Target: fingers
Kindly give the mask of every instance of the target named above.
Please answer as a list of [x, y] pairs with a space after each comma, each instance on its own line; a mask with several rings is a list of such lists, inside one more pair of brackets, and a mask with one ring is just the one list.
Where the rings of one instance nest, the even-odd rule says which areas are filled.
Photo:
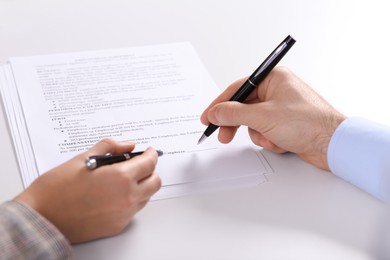
[[[277, 67], [271, 71], [269, 75], [263, 80], [257, 88], [257, 90], [252, 92], [244, 102], [251, 104], [269, 100], [271, 92], [273, 92], [282, 82], [287, 81], [294, 75], [288, 68], [282, 67]], [[200, 119], [203, 124], [207, 125], [210, 123], [209, 112], [214, 106], [220, 103], [231, 100], [231, 98], [247, 79], [247, 77], [241, 79], [234, 82], [213, 101], [211, 103], [205, 110], [202, 114]]]
[[107, 153], [118, 154], [132, 151], [135, 147], [134, 143], [128, 142], [119, 142], [112, 140], [114, 139], [105, 138], [107, 139], [103, 139], [97, 143], [91, 148], [86, 152], [86, 156], [99, 155], [103, 155]]
[[208, 106], [202, 114], [200, 119], [203, 124], [207, 125], [210, 123], [207, 115], [209, 110], [215, 105], [222, 102], [228, 101], [234, 94], [243, 84], [246, 81], [247, 77], [246, 77], [236, 81], [229, 86]]
[[148, 177], [140, 182], [139, 184], [139, 188], [141, 193], [140, 197], [141, 195], [142, 200], [146, 200], [148, 199], [155, 193], [160, 189], [162, 183], [160, 177], [155, 173], [154, 173]]
[[238, 127], [221, 127], [219, 130], [218, 138], [221, 143], [226, 144], [232, 141], [238, 129]]
[[143, 154], [135, 157], [127, 161], [117, 164], [121, 168], [122, 172], [128, 173], [132, 179], [137, 180], [135, 181], [139, 182], [149, 176], [153, 173], [157, 163], [158, 157], [157, 152], [152, 148], [148, 148]]
[[[248, 97], [244, 103], [256, 103], [260, 101], [266, 101], [268, 95], [270, 91], [270, 86], [277, 87], [280, 83], [282, 81], [287, 79], [293, 75], [291, 71], [287, 68], [283, 67], [277, 67], [271, 71], [269, 75], [263, 80], [257, 88], [257, 91], [253, 91]], [[208, 115], [209, 111], [217, 104], [222, 102], [229, 101], [231, 98], [247, 79], [247, 77], [241, 79], [236, 81], [229, 86], [213, 101], [211, 103], [205, 110], [202, 114], [200, 119], [203, 124], [207, 125], [210, 123]]]
[[143, 154], [135, 157], [129, 160], [100, 167], [94, 170], [93, 169], [93, 173], [98, 175], [103, 174], [107, 174], [111, 175], [118, 174], [124, 177], [130, 181], [130, 183], [138, 183], [149, 176], [153, 173], [157, 163], [158, 153], [152, 148], [147, 148]]
[[[126, 161], [105, 166], [100, 167], [92, 172], [96, 175], [104, 175], [109, 178], [116, 178], [116, 176], [120, 176], [119, 180], [121, 184], [125, 184], [125, 188], [123, 185], [118, 185], [117, 189], [124, 188], [128, 196], [132, 197], [137, 201], [135, 207], [141, 202], [146, 201], [156, 192], [158, 191], [161, 186], [161, 181], [159, 176], [154, 173], [158, 158], [157, 152], [152, 148], [147, 148], [143, 154]], [[143, 207], [145, 205], [141, 205], [139, 209]]]
[[219, 126], [236, 126], [245, 125], [250, 127], [254, 125], [258, 120], [258, 115], [262, 113], [260, 104], [245, 104], [237, 102], [225, 102], [218, 104], [211, 108], [208, 114], [208, 118], [210, 121], [212, 123]]

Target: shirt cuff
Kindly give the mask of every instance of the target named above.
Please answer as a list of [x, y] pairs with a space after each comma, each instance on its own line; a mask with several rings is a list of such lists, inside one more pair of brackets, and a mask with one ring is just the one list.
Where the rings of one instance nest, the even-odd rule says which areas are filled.
[[7, 254], [12, 259], [17, 259], [21, 258], [26, 259], [71, 259], [73, 252], [72, 247], [60, 231], [56, 227], [37, 212], [23, 203], [16, 201], [10, 201], [1, 205], [0, 212], [2, 229], [0, 241], [3, 253]]
[[352, 117], [343, 121], [336, 130], [331, 139], [328, 150], [328, 163], [331, 170], [334, 174], [353, 184], [361, 189], [382, 200], [389, 200], [390, 196], [390, 184], [389, 180], [390, 170], [390, 127], [383, 125], [362, 118]]

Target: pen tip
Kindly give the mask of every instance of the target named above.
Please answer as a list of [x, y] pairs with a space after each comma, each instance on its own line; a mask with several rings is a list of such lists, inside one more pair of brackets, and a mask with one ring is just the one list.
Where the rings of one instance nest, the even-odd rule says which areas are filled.
[[204, 133], [199, 140], [197, 144], [198, 145], [202, 143], [207, 137]]
[[158, 156], [162, 156], [163, 155], [163, 151], [159, 150], [156, 150], [156, 151], [158, 155]]

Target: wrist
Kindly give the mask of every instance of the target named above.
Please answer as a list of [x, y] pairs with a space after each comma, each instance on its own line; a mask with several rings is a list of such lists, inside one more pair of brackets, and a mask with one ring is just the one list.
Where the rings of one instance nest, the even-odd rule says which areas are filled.
[[320, 168], [325, 170], [330, 171], [330, 168], [328, 162], [328, 150], [331, 139], [337, 128], [346, 118], [343, 114], [336, 112], [334, 113], [330, 113], [325, 119], [322, 126], [322, 131], [317, 136], [315, 144], [316, 148], [316, 152], [318, 155], [318, 161], [316, 166]]

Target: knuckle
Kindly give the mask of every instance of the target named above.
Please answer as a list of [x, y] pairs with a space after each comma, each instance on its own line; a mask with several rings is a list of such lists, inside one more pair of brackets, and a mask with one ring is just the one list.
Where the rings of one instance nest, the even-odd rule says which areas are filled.
[[226, 111], [228, 116], [231, 117], [235, 118], [237, 114], [237, 103], [235, 102], [231, 102], [233, 103], [229, 104], [228, 109]]
[[118, 167], [114, 168], [115, 170], [111, 173], [116, 176], [117, 176], [118, 188], [119, 189], [126, 190], [133, 186], [134, 182], [134, 181], [131, 174], [130, 173], [129, 175], [130, 171], [126, 166], [127, 165], [118, 165]]
[[113, 172], [119, 176], [123, 179], [127, 179], [128, 170], [126, 166], [127, 165], [121, 164], [114, 164], [113, 166], [112, 164]]
[[131, 211], [131, 210], [134, 206], [138, 204], [139, 199], [137, 196], [130, 192], [127, 192], [119, 201], [117, 208], [119, 213], [123, 214], [123, 213]]
[[132, 195], [130, 195], [126, 200], [126, 205], [127, 205], [126, 209], [132, 208], [132, 207], [138, 203], [138, 198], [136, 196]]
[[274, 77], [280, 80], [285, 80], [290, 78], [293, 74], [293, 73], [290, 69], [286, 67], [280, 66], [271, 71], [273, 77]]
[[240, 105], [238, 102], [230, 102], [226, 108], [228, 109], [223, 109], [222, 111], [225, 116], [229, 118], [236, 118], [238, 115], [239, 104]]

